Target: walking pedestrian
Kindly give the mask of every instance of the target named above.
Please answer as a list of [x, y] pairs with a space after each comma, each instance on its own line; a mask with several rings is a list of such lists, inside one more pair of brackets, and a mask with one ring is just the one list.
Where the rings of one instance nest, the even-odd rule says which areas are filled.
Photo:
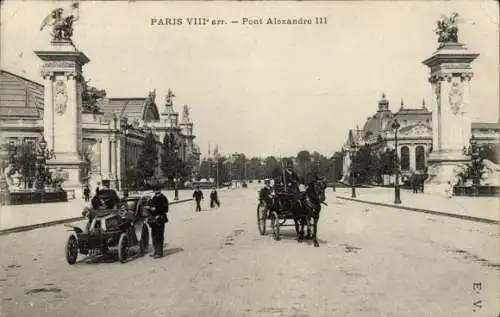
[[203, 192], [201, 191], [199, 186], [197, 186], [196, 189], [193, 194], [193, 198], [195, 199], [196, 203], [196, 212], [201, 212], [201, 208], [200, 201], [204, 199], [203, 194]]
[[165, 195], [161, 191], [159, 184], [154, 187], [154, 195], [150, 202], [151, 206], [151, 214], [148, 222], [151, 228], [151, 232], [152, 240], [154, 251], [150, 256], [154, 258], [159, 258], [163, 257], [164, 236], [165, 232], [165, 225], [168, 221], [167, 212], [168, 214], [168, 200]]
[[90, 189], [88, 185], [86, 185], [83, 192], [84, 196], [84, 201], [87, 202], [90, 200]]
[[210, 207], [213, 208], [214, 208], [216, 204], [218, 208], [219, 206], [220, 208], [220, 201], [219, 203], [218, 193], [215, 187], [212, 187], [212, 190], [210, 194]]

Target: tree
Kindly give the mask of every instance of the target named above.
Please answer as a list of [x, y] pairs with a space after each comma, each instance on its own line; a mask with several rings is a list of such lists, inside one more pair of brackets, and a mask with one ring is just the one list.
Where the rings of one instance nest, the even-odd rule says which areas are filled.
[[166, 134], [163, 140], [162, 146], [161, 161], [160, 166], [164, 176], [168, 179], [170, 183], [173, 183], [174, 179], [178, 177], [181, 171], [179, 170], [182, 168], [181, 161], [178, 156], [177, 152], [178, 148], [173, 134]]
[[306, 150], [303, 150], [298, 152], [297, 157], [297, 162], [296, 171], [299, 176], [299, 177], [304, 178], [309, 174], [310, 174], [310, 164], [311, 156], [310, 152]]
[[276, 167], [280, 168], [280, 164], [274, 156], [267, 156], [265, 160], [265, 168], [264, 175], [266, 178], [270, 178], [273, 177], [273, 172]]
[[141, 181], [144, 184], [150, 181], [155, 174], [155, 170], [158, 165], [158, 152], [156, 140], [154, 135], [151, 132], [146, 135], [139, 158], [137, 163], [138, 177]]
[[10, 163], [14, 165], [13, 171], [18, 171], [22, 176], [23, 181], [25, 189], [31, 186], [36, 177], [37, 159], [35, 151], [35, 146], [33, 143], [23, 142], [20, 144], [11, 146], [10, 151]]
[[91, 80], [85, 81], [85, 79], [82, 83], [82, 104], [83, 110], [93, 112], [97, 112], [100, 110], [98, 105], [99, 101], [106, 97], [106, 91], [102, 89], [100, 90], [87, 84]]

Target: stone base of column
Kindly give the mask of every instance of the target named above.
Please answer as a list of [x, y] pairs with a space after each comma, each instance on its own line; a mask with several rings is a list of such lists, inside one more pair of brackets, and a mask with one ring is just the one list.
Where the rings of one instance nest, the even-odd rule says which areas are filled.
[[74, 192], [74, 199], [79, 199], [83, 197], [82, 178], [82, 173], [85, 163], [78, 158], [78, 160], [73, 160], [72, 162], [67, 160], [63, 160], [58, 157], [58, 159], [47, 162], [49, 169], [53, 172], [57, 170], [62, 170], [67, 173], [67, 178], [62, 184], [63, 189], [68, 192], [68, 199], [72, 198], [71, 192]]
[[470, 158], [457, 151], [442, 151], [440, 152], [432, 152], [428, 159], [428, 177], [425, 183], [425, 190], [429, 192], [438, 192], [443, 193], [449, 187], [448, 182], [455, 186], [459, 179], [458, 174], [465, 171], [467, 167], [466, 164], [470, 162]]

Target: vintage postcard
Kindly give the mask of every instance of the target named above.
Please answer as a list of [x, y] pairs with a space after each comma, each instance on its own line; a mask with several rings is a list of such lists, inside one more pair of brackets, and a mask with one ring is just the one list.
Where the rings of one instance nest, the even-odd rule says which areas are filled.
[[6, 1], [0, 7], [0, 317], [49, 316], [293, 317], [386, 316], [403, 317], [500, 316], [500, 230], [499, 7], [492, 1]]

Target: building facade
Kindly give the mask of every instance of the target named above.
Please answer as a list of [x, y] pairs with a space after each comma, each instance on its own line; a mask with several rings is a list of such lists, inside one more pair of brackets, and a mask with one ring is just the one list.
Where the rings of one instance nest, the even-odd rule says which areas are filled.
[[[188, 105], [184, 106], [182, 119], [179, 121], [179, 113], [174, 110], [173, 95], [170, 91], [160, 112], [156, 99], [156, 94], [153, 90], [147, 97], [125, 98], [102, 98], [94, 111], [87, 111], [82, 108], [81, 133], [81, 159], [87, 163], [80, 173], [80, 184], [89, 184], [94, 188], [104, 181], [109, 181], [112, 186], [118, 189], [123, 187], [127, 170], [135, 168], [141, 151], [145, 136], [151, 132], [157, 140], [158, 154], [158, 162], [160, 162], [161, 144], [166, 134], [173, 135], [181, 159], [194, 167], [193, 173], [199, 164], [200, 153], [199, 148], [194, 142], [193, 123], [190, 119]], [[44, 86], [38, 83], [4, 70], [0, 70], [0, 142], [2, 146], [0, 152], [0, 160], [4, 169], [8, 156], [6, 145], [21, 142], [35, 142], [44, 136]], [[162, 170], [158, 167], [155, 174], [162, 180]]]
[[[423, 99], [421, 107], [407, 107], [402, 100], [399, 109], [394, 112], [389, 109], [389, 102], [384, 93], [379, 101], [377, 110], [372, 116], [368, 117], [362, 129], [357, 128], [349, 130], [347, 139], [343, 146], [344, 159], [343, 180], [348, 183], [352, 152], [362, 146], [367, 145], [376, 152], [382, 152], [388, 149], [394, 150], [396, 134], [392, 124], [397, 120], [400, 126], [397, 131], [397, 154], [399, 159], [402, 176], [408, 176], [414, 173], [424, 173], [428, 165], [427, 160], [429, 154], [432, 150], [433, 139], [432, 126], [432, 112], [428, 109]], [[500, 144], [500, 122], [494, 123], [472, 123], [471, 127], [472, 137], [479, 144]]]

